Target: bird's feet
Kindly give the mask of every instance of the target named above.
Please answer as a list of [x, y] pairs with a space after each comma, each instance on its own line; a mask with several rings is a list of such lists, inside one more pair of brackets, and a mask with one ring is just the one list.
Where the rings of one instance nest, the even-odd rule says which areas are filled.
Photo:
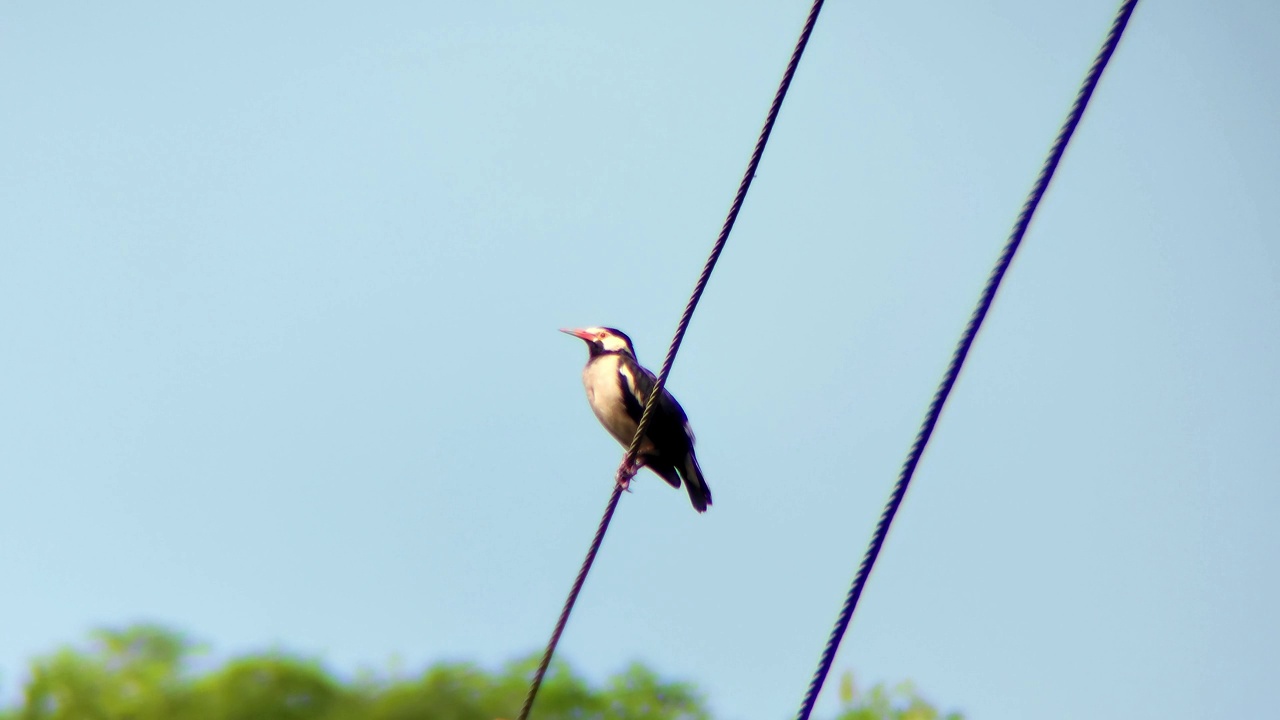
[[619, 470], [616, 477], [617, 483], [623, 491], [630, 492], [630, 484], [635, 475], [638, 471], [640, 467], [638, 463], [632, 463], [622, 466]]

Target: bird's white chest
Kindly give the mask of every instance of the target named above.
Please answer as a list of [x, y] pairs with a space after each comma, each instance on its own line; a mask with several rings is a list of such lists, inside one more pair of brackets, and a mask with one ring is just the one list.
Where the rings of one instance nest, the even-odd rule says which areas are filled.
[[619, 376], [621, 361], [617, 355], [603, 355], [588, 363], [583, 372], [583, 381], [589, 402], [595, 415], [610, 433], [621, 442], [628, 443], [634, 433], [635, 423], [627, 413]]

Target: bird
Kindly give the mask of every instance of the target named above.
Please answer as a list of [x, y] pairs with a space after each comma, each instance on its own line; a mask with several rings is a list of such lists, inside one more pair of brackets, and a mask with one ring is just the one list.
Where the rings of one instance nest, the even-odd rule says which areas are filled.
[[[657, 382], [655, 375], [638, 363], [631, 339], [619, 330], [605, 326], [560, 330], [586, 341], [589, 353], [588, 361], [583, 371], [583, 381], [590, 406], [605, 429], [624, 447], [630, 447], [645, 406]], [[640, 467], [647, 467], [676, 489], [685, 484], [691, 503], [697, 512], [702, 513], [712, 504], [712, 496], [703, 476], [694, 451], [695, 438], [684, 410], [672, 395], [664, 388], [654, 407], [651, 420], [640, 444], [635, 464], [620, 471], [618, 482], [626, 490], [631, 478]]]

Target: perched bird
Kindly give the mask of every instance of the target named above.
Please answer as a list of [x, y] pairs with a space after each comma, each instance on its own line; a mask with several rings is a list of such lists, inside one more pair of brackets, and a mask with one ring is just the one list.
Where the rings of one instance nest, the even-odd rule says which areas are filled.
[[[607, 431], [625, 447], [630, 446], [645, 406], [656, 384], [656, 377], [637, 362], [630, 337], [618, 330], [602, 327], [567, 329], [561, 331], [586, 341], [590, 356], [583, 372], [583, 380], [589, 402], [595, 414]], [[682, 478], [693, 506], [701, 514], [712, 504], [711, 493], [704, 480], [694, 452], [694, 436], [682, 407], [664, 388], [654, 408], [651, 420], [640, 445], [636, 465], [630, 471], [631, 475], [641, 466], [647, 466], [673, 487], [680, 488]], [[631, 476], [624, 474], [618, 479], [625, 488]]]

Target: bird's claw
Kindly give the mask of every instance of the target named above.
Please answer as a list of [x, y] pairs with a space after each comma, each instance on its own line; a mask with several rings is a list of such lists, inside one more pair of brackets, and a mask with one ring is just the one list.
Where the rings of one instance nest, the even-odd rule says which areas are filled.
[[630, 484], [636, 473], [638, 472], [639, 466], [635, 464], [628, 464], [619, 469], [616, 479], [617, 483], [623, 491], [630, 492]]

